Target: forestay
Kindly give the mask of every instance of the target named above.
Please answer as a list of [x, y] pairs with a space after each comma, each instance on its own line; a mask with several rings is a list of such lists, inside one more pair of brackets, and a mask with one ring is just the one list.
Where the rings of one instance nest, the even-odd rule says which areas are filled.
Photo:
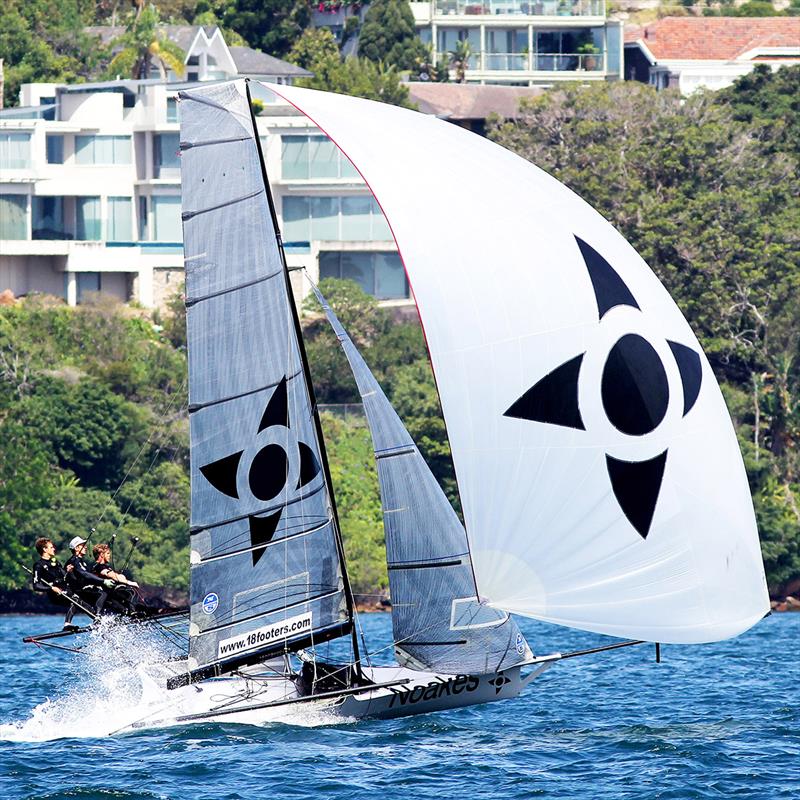
[[349, 361], [363, 403], [373, 442], [382, 501], [395, 651], [399, 663], [414, 669], [473, 674], [493, 672], [519, 664], [533, 656], [515, 622], [508, 614], [483, 603], [478, 598], [466, 534], [453, 509], [365, 361], [316, 285], [312, 287]]
[[536, 167], [491, 142], [431, 116], [359, 99], [282, 86], [271, 86], [331, 136], [368, 182], [392, 229], [424, 326], [450, 439], [479, 590], [498, 607], [545, 620], [607, 634], [667, 642], [701, 642], [733, 636], [755, 623], [769, 607], [750, 493], [734, 433], [719, 387], [692, 331], [661, 284], [623, 237], [584, 201]]
[[244, 82], [181, 92], [181, 149], [191, 432], [191, 594], [190, 666], [197, 669], [223, 661], [223, 668], [273, 652], [313, 644], [348, 632], [351, 623], [343, 588], [343, 577], [325, 472], [288, 293], [288, 283], [272, 221]]

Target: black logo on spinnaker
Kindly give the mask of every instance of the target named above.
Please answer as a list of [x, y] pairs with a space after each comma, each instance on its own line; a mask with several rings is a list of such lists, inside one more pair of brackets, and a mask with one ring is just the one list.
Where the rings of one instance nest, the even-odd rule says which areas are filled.
[[[215, 489], [231, 498], [239, 500], [239, 474], [244, 471], [250, 492], [258, 500], [268, 502], [279, 496], [287, 485], [290, 469], [290, 457], [283, 445], [276, 442], [269, 442], [259, 449], [242, 465], [246, 450], [237, 451], [200, 467], [200, 471]], [[248, 516], [249, 521], [252, 561], [253, 567], [259, 562], [276, 531], [282, 512], [282, 508], [270, 513]], [[291, 429], [287, 389], [287, 378], [283, 377], [276, 386], [263, 412], [256, 435], [274, 426]], [[297, 456], [299, 460], [299, 476], [294, 490], [298, 490], [310, 483], [320, 472], [320, 465], [311, 446], [297, 440]]]
[[[602, 372], [600, 393], [605, 414], [616, 429], [629, 436], [645, 436], [656, 430], [666, 416], [670, 399], [666, 370], [656, 350], [644, 337], [636, 333], [628, 333], [619, 338], [609, 352]], [[525, 392], [504, 412], [505, 416], [585, 430], [578, 399], [578, 380], [585, 353], [579, 353], [541, 378]], [[649, 532], [661, 487], [668, 454], [666, 450], [654, 458], [636, 462], [618, 460], [606, 453], [606, 466], [613, 492], [625, 516], [643, 539]], [[634, 295], [608, 261], [586, 242], [576, 236], [576, 240], [588, 272], [597, 304], [599, 321], [615, 306], [627, 306], [640, 310]], [[702, 381], [702, 365], [699, 353], [684, 344], [666, 340], [675, 359], [683, 388], [683, 416], [689, 413], [698, 398]]]

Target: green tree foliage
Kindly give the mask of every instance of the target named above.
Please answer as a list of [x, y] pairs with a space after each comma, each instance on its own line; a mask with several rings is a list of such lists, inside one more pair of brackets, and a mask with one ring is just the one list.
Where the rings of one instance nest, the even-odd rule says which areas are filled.
[[408, 87], [402, 82], [400, 72], [393, 66], [387, 67], [380, 63], [375, 63], [363, 58], [349, 57], [343, 60], [337, 55], [324, 57], [308, 68], [315, 73], [313, 78], [300, 80], [297, 84], [310, 88], [355, 96], [410, 108], [414, 107], [410, 100]]
[[128, 16], [125, 33], [112, 42], [112, 48], [120, 48], [108, 65], [108, 75], [111, 79], [119, 75], [125, 75], [135, 79], [146, 79], [151, 77], [151, 70], [153, 66], [157, 68], [162, 80], [166, 79], [168, 70], [172, 70], [178, 77], [182, 77], [185, 71], [184, 63], [185, 53], [175, 43], [168, 39], [162, 25], [158, 9], [155, 5], [137, 4], [137, 9]]
[[419, 63], [427, 59], [427, 49], [416, 34], [413, 14], [407, 0], [373, 0], [366, 13], [359, 38], [359, 54], [371, 62], [394, 66], [401, 70], [416, 70]]
[[333, 59], [339, 59], [339, 49], [335, 38], [329, 28], [307, 28], [295, 42], [287, 57], [288, 61], [308, 70], [313, 70], [315, 64]]
[[800, 191], [796, 143], [791, 135], [800, 123], [795, 68], [773, 73], [760, 69], [721, 94], [700, 93], [688, 98], [633, 83], [559, 89], [525, 104], [518, 122], [496, 122], [490, 136], [556, 176], [602, 212], [628, 239], [659, 276], [688, 317], [725, 389], [743, 447], [765, 549], [769, 577], [774, 585], [789, 574], [799, 574], [800, 512], [795, 498], [800, 490], [800, 461], [796, 450], [800, 439], [800, 305], [800, 264], [797, 232], [800, 227]]
[[310, 6], [307, 0], [235, 0], [235, 2], [220, 3], [221, 9], [215, 12], [224, 25], [240, 34], [248, 44], [276, 57], [283, 57], [290, 51], [294, 43], [309, 25], [311, 17]]
[[80, 82], [96, 72], [105, 54], [97, 39], [86, 34], [83, 29], [93, 22], [94, 3], [87, 0], [4, 0], [0, 12], [0, 59], [4, 60], [5, 85], [4, 90], [4, 101], [7, 106], [17, 105], [21, 83], [36, 81]]

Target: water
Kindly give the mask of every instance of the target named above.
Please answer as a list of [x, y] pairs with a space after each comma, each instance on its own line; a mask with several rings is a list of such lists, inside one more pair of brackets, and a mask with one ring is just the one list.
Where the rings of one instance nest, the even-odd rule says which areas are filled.
[[[113, 736], [106, 735], [136, 716], [140, 694], [137, 669], [118, 670], [134, 653], [139, 660], [156, 662], [165, 644], [158, 637], [123, 634], [110, 653], [96, 642], [89, 655], [40, 651], [19, 641], [24, 634], [58, 628], [60, 617], [0, 617], [2, 685], [0, 692], [0, 799], [5, 800], [151, 800], [243, 800], [320, 797], [333, 800], [551, 798], [755, 798], [765, 800], [800, 797], [800, 675], [797, 665], [800, 613], [771, 616], [739, 639], [711, 645], [663, 648], [663, 664], [655, 665], [652, 645], [565, 661], [536, 680], [519, 699], [427, 716], [334, 725], [310, 715], [263, 727], [211, 724], [144, 730]], [[598, 644], [599, 637], [522, 620], [521, 626], [538, 652], [579, 649]], [[384, 647], [390, 639], [390, 618], [380, 614], [361, 616], [371, 647]]]

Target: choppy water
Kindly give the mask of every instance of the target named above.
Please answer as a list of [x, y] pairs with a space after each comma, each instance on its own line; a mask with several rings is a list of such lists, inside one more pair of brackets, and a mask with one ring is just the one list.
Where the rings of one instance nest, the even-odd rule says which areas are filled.
[[[4, 676], [0, 691], [0, 800], [125, 800], [159, 798], [174, 800], [237, 800], [320, 797], [332, 800], [385, 800], [389, 798], [759, 798], [800, 798], [800, 671], [797, 660], [800, 637], [800, 613], [768, 617], [752, 631], [733, 641], [703, 646], [663, 648], [663, 663], [655, 665], [652, 647], [644, 646], [564, 662], [541, 677], [518, 699], [427, 716], [336, 725], [308, 715], [265, 727], [207, 724], [106, 735], [136, 717], [140, 697], [139, 668], [118, 669], [135, 652], [138, 660], [157, 662], [166, 644], [157, 637], [125, 633], [109, 652], [97, 643], [85, 655], [41, 651], [20, 641], [22, 635], [59, 627], [60, 617], [0, 617], [0, 667]], [[521, 626], [538, 652], [575, 650], [598, 644], [599, 637], [522, 620]], [[361, 615], [369, 643], [375, 650], [390, 642], [389, 615]]]

